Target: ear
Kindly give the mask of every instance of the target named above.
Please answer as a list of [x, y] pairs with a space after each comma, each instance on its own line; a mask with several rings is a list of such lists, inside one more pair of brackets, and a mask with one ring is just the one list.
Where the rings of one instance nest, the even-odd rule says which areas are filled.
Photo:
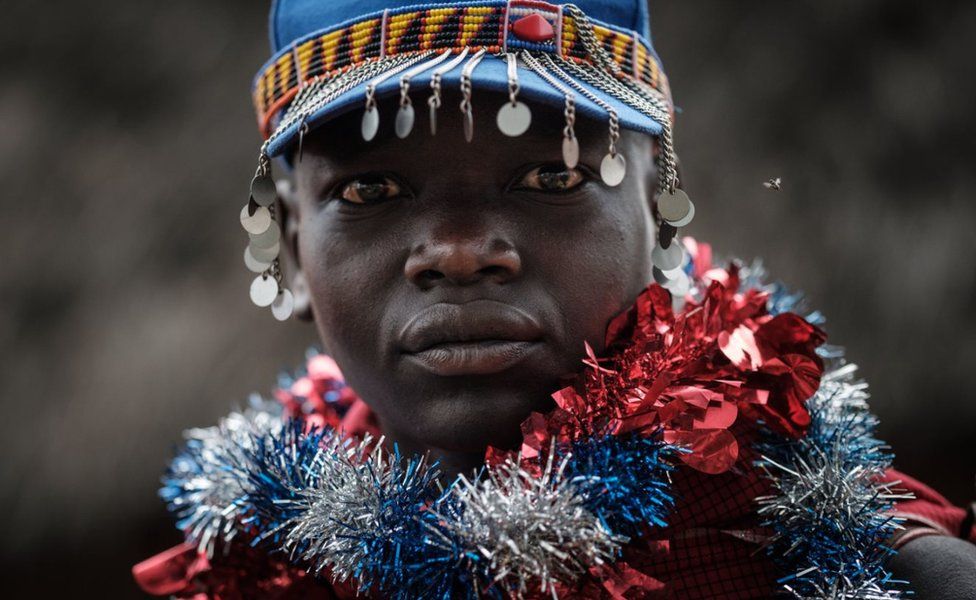
[[288, 278], [288, 286], [294, 297], [294, 314], [300, 321], [313, 321], [314, 317], [311, 308], [310, 295], [307, 280], [301, 267], [300, 255], [298, 251], [298, 240], [300, 228], [300, 212], [294, 192], [293, 183], [288, 179], [282, 179], [277, 182], [279, 200], [276, 208], [279, 212], [283, 234], [281, 258], [286, 275], [291, 274]]

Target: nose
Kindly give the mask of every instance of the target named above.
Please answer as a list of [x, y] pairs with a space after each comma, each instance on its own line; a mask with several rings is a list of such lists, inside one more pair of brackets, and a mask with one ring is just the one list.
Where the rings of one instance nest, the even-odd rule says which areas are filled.
[[521, 258], [513, 245], [502, 238], [486, 236], [465, 236], [455, 235], [433, 239], [418, 245], [412, 250], [405, 264], [405, 275], [408, 280], [424, 290], [445, 283], [456, 285], [469, 285], [484, 281], [505, 283], [519, 276], [522, 270]]

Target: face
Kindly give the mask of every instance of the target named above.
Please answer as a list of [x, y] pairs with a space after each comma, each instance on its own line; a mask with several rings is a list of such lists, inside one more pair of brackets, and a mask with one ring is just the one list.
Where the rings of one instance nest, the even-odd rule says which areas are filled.
[[580, 167], [568, 171], [561, 162], [562, 111], [533, 106], [533, 127], [520, 138], [505, 137], [495, 126], [495, 113], [506, 98], [475, 91], [474, 141], [465, 143], [457, 98], [447, 97], [438, 115], [438, 134], [430, 135], [423, 96], [414, 99], [418, 117], [413, 133], [403, 141], [392, 134], [395, 105], [381, 103], [381, 133], [371, 143], [364, 142], [359, 133], [361, 110], [339, 118], [306, 136], [301, 162], [295, 159], [295, 197], [285, 206], [287, 239], [294, 255], [297, 301], [314, 319], [325, 350], [337, 360], [349, 383], [376, 413], [386, 434], [404, 446], [483, 455], [486, 446], [515, 447], [521, 440], [519, 424], [532, 412], [552, 409], [551, 393], [580, 368], [586, 341], [599, 352], [608, 320], [631, 303], [651, 279], [652, 220], [650, 210], [656, 177], [650, 137], [625, 131], [618, 145], [628, 161], [628, 175], [620, 186], [610, 189], [598, 177], [599, 164], [608, 149], [607, 123], [580, 119], [575, 126], [581, 149]]

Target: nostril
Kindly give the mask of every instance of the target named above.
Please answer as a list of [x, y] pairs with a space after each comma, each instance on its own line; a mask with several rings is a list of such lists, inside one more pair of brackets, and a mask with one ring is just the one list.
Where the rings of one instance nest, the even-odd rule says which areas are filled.
[[495, 265], [490, 265], [479, 269], [479, 273], [489, 278], [494, 277], [500, 277], [508, 274], [509, 270], [503, 266]]
[[444, 274], [436, 270], [431, 269], [427, 269], [420, 272], [419, 274], [419, 278], [426, 281], [434, 281], [439, 280], [444, 278]]

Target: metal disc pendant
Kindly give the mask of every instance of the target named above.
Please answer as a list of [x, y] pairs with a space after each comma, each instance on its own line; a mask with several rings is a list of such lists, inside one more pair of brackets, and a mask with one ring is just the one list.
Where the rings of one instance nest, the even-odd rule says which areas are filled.
[[260, 234], [249, 234], [250, 246], [258, 248], [269, 248], [275, 245], [280, 241], [281, 231], [277, 224], [273, 224], [264, 232]]
[[280, 244], [278, 243], [266, 248], [254, 246], [249, 244], [248, 248], [253, 257], [260, 262], [265, 262], [269, 263], [275, 260], [278, 256], [280, 252]]
[[253, 303], [259, 307], [266, 307], [272, 305], [278, 294], [278, 285], [275, 278], [265, 275], [260, 275], [252, 281], [250, 288], [250, 297]]
[[626, 174], [626, 160], [621, 152], [615, 155], [611, 154], [607, 154], [601, 162], [600, 171], [601, 177], [605, 184], [612, 187], [619, 185], [623, 180]]
[[413, 128], [415, 120], [415, 112], [411, 103], [404, 106], [401, 106], [397, 113], [395, 124], [395, 131], [397, 136], [402, 139], [406, 138], [411, 132]]
[[473, 131], [474, 127], [473, 116], [472, 112], [470, 109], [464, 112], [463, 120], [463, 124], [465, 140], [469, 143], [473, 140]]
[[258, 175], [251, 181], [250, 192], [251, 196], [257, 204], [263, 207], [270, 206], [277, 198], [277, 189], [274, 181], [270, 176], [264, 175]]
[[525, 133], [530, 126], [532, 118], [531, 111], [527, 105], [517, 100], [514, 104], [507, 102], [502, 106], [497, 115], [496, 122], [499, 129], [503, 134], [512, 137], [517, 137]]
[[652, 269], [653, 277], [656, 283], [663, 286], [667, 286], [671, 281], [662, 270], [655, 266]]
[[659, 213], [663, 219], [673, 225], [678, 222], [686, 218], [691, 209], [691, 203], [685, 192], [679, 189], [675, 189], [673, 193], [665, 191], [659, 196], [657, 204]]
[[245, 205], [241, 211], [240, 216], [240, 221], [243, 228], [250, 234], [260, 234], [265, 232], [270, 226], [272, 221], [270, 212], [267, 208], [259, 206], [254, 210], [253, 214], [250, 214], [250, 205]]
[[375, 137], [378, 131], [380, 119], [379, 112], [376, 106], [370, 106], [364, 113], [361, 125], [361, 135], [365, 141], [372, 141]]
[[250, 250], [250, 247], [246, 247], [244, 253], [244, 263], [248, 270], [255, 273], [262, 273], [271, 267], [271, 261], [263, 262], [265, 261], [260, 261], [253, 256]]
[[279, 321], [285, 321], [289, 319], [293, 312], [294, 308], [294, 297], [290, 290], [283, 288], [271, 305], [273, 316]]
[[663, 286], [670, 291], [674, 297], [683, 298], [690, 290], [690, 279], [684, 272], [680, 272], [678, 276], [668, 282], [668, 283]]
[[574, 137], [564, 137], [562, 147], [562, 153], [565, 165], [569, 169], [575, 169], [579, 162], [579, 154], [580, 152], [578, 138]]
[[682, 219], [674, 222], [668, 221], [672, 226], [677, 227], [683, 227], [691, 223], [695, 216], [695, 206], [693, 202], [689, 200], [690, 209], [687, 215]]
[[676, 242], [672, 242], [667, 249], [663, 248], [660, 244], [657, 244], [652, 252], [652, 263], [659, 269], [664, 272], [672, 271], [680, 267], [683, 259], [683, 251], [680, 245]]

